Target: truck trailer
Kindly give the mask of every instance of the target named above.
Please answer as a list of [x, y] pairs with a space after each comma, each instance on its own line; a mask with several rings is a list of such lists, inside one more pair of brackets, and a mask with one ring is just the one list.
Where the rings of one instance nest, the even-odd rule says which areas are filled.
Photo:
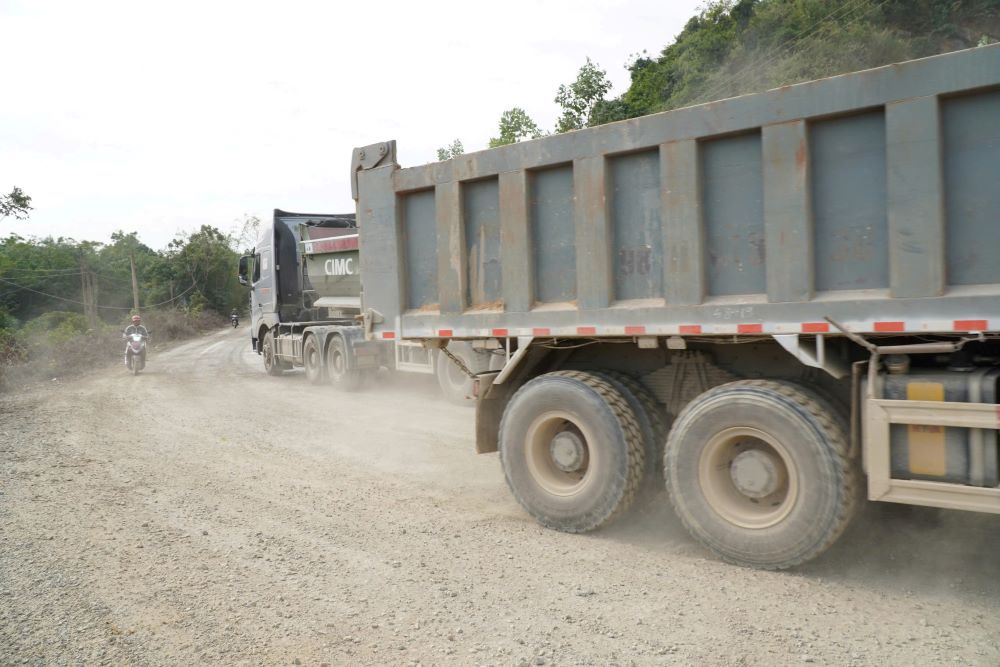
[[999, 514], [1000, 242], [1000, 44], [780, 88], [482, 151], [419, 167], [401, 168], [394, 140], [354, 149], [352, 168], [364, 282], [363, 337], [366, 341], [409, 341], [444, 350], [462, 341], [498, 351], [505, 363], [499, 370], [463, 369], [476, 378], [476, 451], [497, 452], [510, 490], [526, 511], [544, 526], [573, 533], [598, 529], [665, 486], [674, 510], [692, 535], [726, 561], [768, 569], [788, 568], [818, 556], [839, 537], [864, 499]]
[[[369, 382], [380, 368], [435, 375], [446, 398], [454, 402], [471, 406], [472, 380], [444, 354], [411, 341], [366, 340], [360, 323], [361, 303], [361, 271], [355, 214], [320, 214], [294, 213], [275, 208], [272, 222], [261, 229], [253, 252], [240, 258], [239, 281], [250, 288], [251, 345], [262, 357], [266, 372], [274, 376], [296, 367], [303, 367], [310, 383], [329, 383], [342, 390], [357, 390]], [[450, 352], [463, 366], [477, 372], [488, 369], [494, 354], [465, 343]]]

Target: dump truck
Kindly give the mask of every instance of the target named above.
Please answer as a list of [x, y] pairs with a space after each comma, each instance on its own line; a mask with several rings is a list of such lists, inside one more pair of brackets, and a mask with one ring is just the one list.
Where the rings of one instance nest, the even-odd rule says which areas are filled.
[[[446, 399], [471, 406], [472, 379], [444, 354], [411, 341], [366, 341], [360, 323], [362, 285], [355, 214], [322, 214], [294, 213], [275, 208], [272, 222], [261, 229], [253, 252], [240, 258], [239, 281], [250, 288], [251, 316], [251, 345], [262, 357], [266, 373], [274, 375], [302, 366], [310, 383], [330, 383], [342, 390], [356, 390], [369, 383], [380, 368], [435, 375]], [[477, 372], [488, 369], [494, 354], [465, 343], [449, 353], [462, 365]]]
[[424, 166], [401, 168], [394, 140], [354, 149], [351, 176], [360, 230], [364, 339], [408, 341], [445, 350], [461, 340], [502, 352], [502, 369], [476, 373], [476, 451], [498, 453], [507, 484], [526, 512], [548, 528], [577, 533], [598, 529], [662, 487], [688, 532], [726, 561], [762, 568], [787, 568], [815, 558], [834, 542], [866, 499], [1000, 514], [998, 452], [1000, 345], [1000, 44], [775, 89], [477, 152]]

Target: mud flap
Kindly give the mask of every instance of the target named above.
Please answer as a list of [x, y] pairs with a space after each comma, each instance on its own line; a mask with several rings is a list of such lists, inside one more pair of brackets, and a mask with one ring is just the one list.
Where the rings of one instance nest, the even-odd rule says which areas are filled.
[[[491, 391], [493, 387], [493, 380], [498, 376], [499, 372], [478, 373], [475, 381], [479, 384], [476, 393], [476, 413], [475, 417], [476, 429], [476, 453], [482, 454], [498, 451], [499, 439], [499, 427], [502, 415], [508, 401], [509, 393], [505, 391]], [[497, 386], [497, 390], [503, 387]]]

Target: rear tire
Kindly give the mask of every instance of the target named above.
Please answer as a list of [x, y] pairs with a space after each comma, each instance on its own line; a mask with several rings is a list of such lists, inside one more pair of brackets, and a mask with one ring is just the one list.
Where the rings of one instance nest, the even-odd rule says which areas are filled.
[[284, 369], [282, 365], [276, 357], [275, 349], [275, 345], [273, 333], [269, 330], [265, 334], [262, 340], [261, 350], [264, 362], [265, 370], [268, 375], [276, 376], [281, 375]]
[[666, 445], [664, 466], [671, 501], [680, 519], [694, 537], [725, 560], [742, 565], [768, 569], [782, 569], [798, 565], [819, 555], [841, 535], [856, 510], [860, 477], [857, 463], [848, 459], [848, 429], [835, 407], [812, 391], [787, 382], [755, 380], [728, 383], [703, 393], [689, 404], [675, 422]]
[[[445, 398], [452, 403], [470, 408], [475, 406], [475, 402], [472, 398], [473, 386], [473, 379], [469, 377], [444, 353], [438, 351], [435, 366], [435, 373], [440, 387]], [[475, 352], [468, 343], [451, 343], [449, 347], [449, 351], [464, 362], [475, 374], [489, 369], [489, 355]]]
[[321, 351], [315, 335], [309, 335], [306, 340], [303, 346], [303, 364], [308, 381], [313, 384], [319, 384], [325, 381], [326, 370], [324, 366]]
[[343, 391], [356, 391], [362, 384], [364, 378], [357, 368], [350, 368], [348, 362], [348, 354], [346, 344], [341, 336], [334, 334], [327, 347], [327, 374], [331, 384], [336, 388]]
[[609, 381], [594, 374], [576, 371], [562, 371], [538, 376], [519, 389], [505, 409], [500, 426], [500, 457], [507, 483], [518, 502], [542, 525], [561, 531], [576, 533], [591, 531], [613, 520], [631, 505], [642, 479], [645, 462], [642, 433], [626, 400]]
[[643, 436], [645, 452], [645, 468], [636, 503], [647, 504], [665, 490], [665, 484], [662, 465], [665, 442], [667, 437], [669, 417], [664, 406], [657, 401], [651, 392], [634, 377], [619, 371], [601, 371], [599, 375], [606, 377], [627, 400], [634, 413]]

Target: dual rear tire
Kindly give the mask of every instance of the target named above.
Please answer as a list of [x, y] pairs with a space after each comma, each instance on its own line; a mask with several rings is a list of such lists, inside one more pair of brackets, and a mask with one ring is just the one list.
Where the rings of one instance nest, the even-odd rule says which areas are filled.
[[848, 426], [839, 409], [815, 392], [786, 381], [748, 380], [729, 383], [707, 391], [689, 404], [678, 417], [665, 446], [664, 470], [672, 504], [685, 527], [695, 538], [726, 561], [764, 569], [781, 569], [796, 566], [821, 554], [842, 534], [860, 503], [862, 486], [859, 466], [849, 456]]
[[540, 376], [527, 383], [516, 392], [504, 413], [500, 427], [500, 458], [507, 483], [518, 502], [542, 525], [566, 532], [579, 533], [593, 530], [611, 521], [630, 507], [642, 482], [646, 461], [643, 439], [636, 417], [626, 400], [610, 381], [594, 373], [575, 371], [561, 371]]
[[678, 417], [663, 445], [666, 428], [660, 406], [634, 378], [613, 373], [563, 371], [540, 376], [523, 385], [510, 400], [500, 424], [500, 457], [506, 480], [515, 498], [539, 523], [558, 530], [577, 533], [597, 529], [623, 514], [639, 496], [654, 495], [665, 479], [673, 507], [690, 534], [726, 561], [768, 570], [796, 566], [824, 552], [846, 528], [861, 499], [861, 475], [857, 462], [849, 458], [848, 426], [839, 409], [815, 392], [788, 382], [755, 380], [734, 382], [711, 389], [692, 401]]

